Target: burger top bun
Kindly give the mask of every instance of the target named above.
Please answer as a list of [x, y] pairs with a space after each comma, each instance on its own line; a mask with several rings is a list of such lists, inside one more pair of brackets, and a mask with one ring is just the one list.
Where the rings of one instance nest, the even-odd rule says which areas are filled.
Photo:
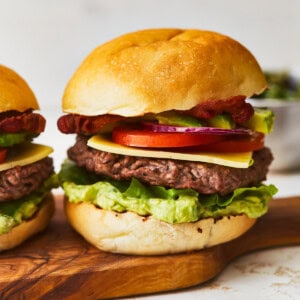
[[0, 112], [3, 112], [11, 110], [16, 110], [22, 112], [28, 110], [26, 109], [31, 109], [35, 110], [40, 109], [36, 98], [33, 92], [29, 86], [23, 78], [14, 71], [6, 66], [0, 65]]
[[157, 113], [171, 109], [186, 110], [191, 108], [204, 101], [212, 99], [226, 99], [233, 96], [242, 95], [248, 97], [262, 92], [267, 86], [263, 73], [255, 58], [246, 48], [236, 41], [226, 36], [214, 32], [198, 30], [160, 29], [151, 29], [131, 33], [121, 36], [96, 48], [81, 64], [67, 85], [63, 98], [62, 107], [65, 112], [84, 115], [115, 114], [126, 116], [135, 116], [150, 112]]

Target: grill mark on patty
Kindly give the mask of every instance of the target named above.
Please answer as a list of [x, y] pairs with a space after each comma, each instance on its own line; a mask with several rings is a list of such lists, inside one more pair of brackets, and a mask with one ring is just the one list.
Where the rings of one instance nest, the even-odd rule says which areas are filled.
[[172, 188], [190, 188], [194, 189], [200, 193], [207, 194], [218, 193], [222, 195], [229, 194], [237, 188], [257, 185], [266, 178], [269, 166], [273, 159], [271, 151], [266, 147], [253, 153], [254, 164], [248, 168], [234, 168], [208, 163], [184, 161], [168, 159], [161, 159], [127, 156], [110, 153], [94, 149], [87, 146], [87, 137], [78, 135], [76, 141], [75, 145], [68, 149], [68, 157], [80, 166], [85, 168], [89, 171], [101, 175], [105, 175], [118, 180], [129, 180], [133, 177], [152, 185], [159, 185]]
[[53, 162], [52, 158], [46, 156], [46, 158], [31, 164], [23, 166], [17, 166], [11, 169], [0, 172], [0, 202], [9, 200], [13, 200], [21, 198], [21, 197], [29, 194], [40, 187], [44, 180], [48, 178], [54, 171]]

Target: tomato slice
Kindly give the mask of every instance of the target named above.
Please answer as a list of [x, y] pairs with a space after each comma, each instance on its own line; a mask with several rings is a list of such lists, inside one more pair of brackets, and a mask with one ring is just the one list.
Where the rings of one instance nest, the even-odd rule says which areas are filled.
[[265, 135], [261, 133], [257, 132], [255, 133], [249, 137], [238, 137], [233, 139], [229, 139], [218, 142], [212, 144], [204, 145], [200, 145], [196, 147], [192, 147], [188, 149], [183, 150], [185, 151], [189, 150], [187, 151], [220, 152], [226, 153], [233, 152], [231, 153], [246, 152], [250, 152], [258, 150], [263, 148], [264, 146], [264, 139]]
[[5, 160], [7, 152], [7, 148], [0, 148], [0, 163], [3, 163]]
[[222, 135], [211, 134], [207, 133], [187, 133], [165, 132], [154, 132], [150, 130], [143, 130], [126, 127], [115, 127], [112, 133], [112, 138], [113, 142], [123, 145], [128, 146], [134, 147], [159, 148], [169, 148], [184, 147], [195, 146], [214, 143], [220, 142], [226, 139], [226, 137]]
[[264, 147], [264, 139], [265, 135], [257, 132], [249, 136], [238, 136], [220, 135], [208, 133], [186, 133], [164, 132], [154, 132], [150, 130], [143, 130], [127, 127], [117, 127], [113, 130], [112, 139], [115, 143], [127, 146], [149, 148], [173, 148], [172, 151], [205, 152], [246, 152], [258, 150]]

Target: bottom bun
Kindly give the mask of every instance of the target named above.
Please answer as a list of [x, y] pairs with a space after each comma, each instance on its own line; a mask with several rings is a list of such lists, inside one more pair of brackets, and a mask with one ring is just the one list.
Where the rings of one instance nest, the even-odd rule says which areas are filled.
[[170, 254], [198, 250], [220, 244], [236, 238], [243, 234], [255, 224], [256, 219], [251, 219], [244, 215], [224, 217], [217, 220], [210, 218], [191, 223], [171, 224], [161, 221], [155, 219], [150, 216], [143, 217], [131, 212], [119, 213], [98, 208], [91, 204], [85, 203], [75, 204], [71, 203], [65, 199], [65, 211], [68, 219], [73, 228], [85, 238], [90, 243], [101, 250], [108, 252], [139, 255], [155, 255]]
[[53, 196], [50, 192], [42, 202], [40, 208], [33, 218], [23, 222], [17, 226], [7, 233], [0, 235], [0, 251], [7, 250], [15, 247], [19, 245], [32, 236], [41, 231], [45, 229], [53, 215], [55, 209]]

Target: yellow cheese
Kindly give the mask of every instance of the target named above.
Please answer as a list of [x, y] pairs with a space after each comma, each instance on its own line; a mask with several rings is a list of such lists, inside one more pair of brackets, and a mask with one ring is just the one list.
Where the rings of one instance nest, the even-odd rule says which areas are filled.
[[2, 171], [10, 169], [17, 166], [22, 166], [30, 164], [40, 160], [46, 157], [51, 153], [53, 152], [53, 148], [43, 145], [31, 143], [27, 143], [25, 144], [21, 144], [16, 147], [15, 148], [13, 152], [9, 154], [4, 163], [0, 164], [0, 171]]
[[92, 137], [88, 141], [88, 146], [101, 151], [109, 152], [117, 154], [133, 156], [159, 158], [191, 161], [202, 162], [217, 164], [231, 167], [236, 168], [248, 168], [252, 163], [252, 152], [232, 153], [205, 153], [201, 152], [183, 153], [167, 151], [153, 150], [129, 147], [116, 144], [102, 136], [97, 135]]

